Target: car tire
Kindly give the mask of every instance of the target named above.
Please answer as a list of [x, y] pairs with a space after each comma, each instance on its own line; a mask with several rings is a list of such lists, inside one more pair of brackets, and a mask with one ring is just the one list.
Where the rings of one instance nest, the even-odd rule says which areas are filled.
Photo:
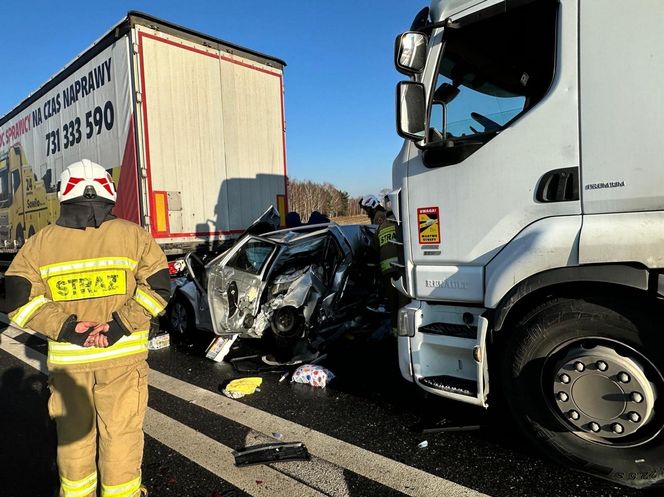
[[292, 357], [295, 349], [299, 341], [303, 338], [304, 330], [304, 319], [295, 307], [290, 306], [287, 306], [276, 309], [270, 321], [271, 332], [276, 347], [275, 351], [275, 355], [282, 359]]
[[554, 299], [538, 307], [524, 317], [510, 333], [504, 352], [500, 369], [502, 390], [513, 417], [526, 435], [541, 449], [559, 463], [629, 487], [644, 488], [664, 482], [664, 417], [663, 342], [660, 331], [661, 323], [652, 323], [653, 310], [637, 312], [626, 303], [621, 304], [575, 299]]
[[176, 294], [168, 307], [168, 324], [171, 337], [177, 340], [184, 340], [191, 337], [195, 329], [195, 318], [193, 309], [190, 303], [181, 294]]

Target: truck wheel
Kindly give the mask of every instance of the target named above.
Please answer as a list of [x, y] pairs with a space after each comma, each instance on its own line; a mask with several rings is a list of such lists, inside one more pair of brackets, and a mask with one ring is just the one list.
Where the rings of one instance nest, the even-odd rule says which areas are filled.
[[557, 298], [533, 310], [516, 327], [508, 340], [501, 368], [502, 386], [509, 407], [519, 426], [533, 442], [559, 463], [625, 485], [637, 488], [648, 487], [664, 480], [664, 392], [662, 335], [653, 321], [655, 313], [640, 309], [641, 313], [612, 304]]
[[16, 228], [15, 240], [21, 245], [23, 244], [25, 240], [23, 226], [19, 223]]
[[186, 299], [180, 295], [176, 294], [173, 300], [169, 305], [168, 310], [168, 319], [171, 336], [176, 340], [183, 340], [191, 336], [195, 328], [195, 319], [192, 307]]
[[36, 232], [34, 227], [32, 226], [30, 226], [28, 232], [28, 238], [32, 237]]

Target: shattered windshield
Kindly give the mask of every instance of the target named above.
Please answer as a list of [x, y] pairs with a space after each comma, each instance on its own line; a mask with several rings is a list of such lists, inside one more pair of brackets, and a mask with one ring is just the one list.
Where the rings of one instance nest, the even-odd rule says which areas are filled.
[[260, 274], [271, 255], [276, 248], [275, 244], [261, 239], [251, 239], [239, 249], [228, 262], [226, 266], [245, 272], [256, 275]]
[[430, 141], [468, 137], [493, 136], [517, 116], [526, 111], [545, 95], [552, 81], [555, 62], [555, 40], [556, 10], [554, 2], [539, 2], [509, 10], [480, 21], [458, 26], [445, 28], [441, 58], [429, 116]]

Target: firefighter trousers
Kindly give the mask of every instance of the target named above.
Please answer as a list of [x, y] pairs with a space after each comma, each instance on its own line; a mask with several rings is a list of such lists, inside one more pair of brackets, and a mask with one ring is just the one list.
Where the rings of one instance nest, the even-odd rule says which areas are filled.
[[[141, 484], [141, 467], [144, 440], [142, 427], [147, 406], [148, 386], [147, 380], [148, 366], [144, 360], [132, 365], [78, 372], [54, 371], [50, 376], [51, 396], [49, 400], [49, 413], [56, 423], [58, 441], [57, 460], [60, 479], [60, 497], [93, 497], [97, 495], [96, 487], [100, 485], [102, 497], [138, 497]], [[99, 479], [97, 475], [97, 464], [99, 469]]]

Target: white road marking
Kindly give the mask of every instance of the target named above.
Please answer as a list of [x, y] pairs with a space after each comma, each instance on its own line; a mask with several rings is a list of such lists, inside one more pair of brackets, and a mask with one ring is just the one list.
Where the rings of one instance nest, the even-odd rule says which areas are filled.
[[[443, 496], [456, 497], [479, 497], [485, 495], [479, 492], [348, 443], [255, 408], [151, 369], [149, 380], [151, 386], [173, 395], [258, 432], [268, 436], [275, 431], [282, 433], [285, 440], [296, 440], [304, 443], [312, 455], [410, 496], [417, 497]], [[45, 367], [45, 360], [42, 355], [41, 361], [27, 357], [24, 350], [20, 352], [15, 344], [25, 349], [23, 345], [10, 338], [18, 336], [21, 332], [10, 327], [3, 335], [9, 338], [8, 348], [3, 342], [2, 348], [36, 368], [42, 370], [39, 366]], [[220, 477], [250, 493], [256, 495], [227, 478], [226, 471], [227, 464], [234, 467], [231, 463], [223, 463], [223, 472]], [[216, 459], [218, 455], [201, 456], [203, 460]], [[41, 355], [34, 351], [30, 351], [30, 356]], [[148, 424], [146, 419], [146, 433], [153, 436], [147, 429]], [[171, 447], [186, 455], [179, 448]], [[175, 434], [171, 434], [174, 438], [180, 438]], [[228, 448], [218, 443], [228, 452]], [[291, 495], [290, 493], [272, 495]], [[17, 356], [22, 353], [24, 358]], [[165, 437], [169, 434], [161, 433]]]
[[[197, 431], [151, 408], [147, 409], [144, 428], [146, 434], [236, 487], [255, 497], [291, 496], [296, 497], [325, 497], [326, 495], [268, 466], [259, 465], [243, 468], [236, 467], [231, 453], [232, 449]], [[32, 367], [46, 374], [45, 356], [33, 350], [26, 351], [26, 346], [12, 338], [13, 333], [9, 330], [4, 335], [0, 348]]]

